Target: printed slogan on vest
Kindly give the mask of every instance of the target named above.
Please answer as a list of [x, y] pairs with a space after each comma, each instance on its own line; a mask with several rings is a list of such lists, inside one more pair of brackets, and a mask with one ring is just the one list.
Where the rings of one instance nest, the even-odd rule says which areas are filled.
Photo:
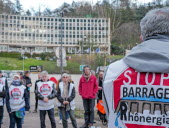
[[144, 73], [136, 72], [133, 68], [129, 68], [123, 72], [113, 83], [113, 107], [114, 113], [113, 117], [115, 117], [114, 121], [114, 125], [112, 128], [142, 128], [146, 127], [151, 128], [168, 128], [169, 126], [169, 74], [165, 73], [166, 74], [154, 73]]
[[14, 88], [11, 92], [11, 97], [12, 95], [13, 99], [18, 100], [21, 96], [21, 92], [19, 88]]
[[44, 84], [40, 87], [40, 91], [42, 95], [49, 95], [51, 92], [51, 88], [48, 84]]

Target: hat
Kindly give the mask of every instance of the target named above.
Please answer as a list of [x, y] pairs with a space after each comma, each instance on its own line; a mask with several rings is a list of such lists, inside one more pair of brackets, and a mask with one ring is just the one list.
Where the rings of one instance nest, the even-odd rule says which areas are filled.
[[21, 77], [17, 74], [16, 73], [13, 77], [13, 78], [16, 77], [20, 78]]
[[63, 72], [62, 77], [69, 77], [69, 74], [65, 73], [64, 74]]

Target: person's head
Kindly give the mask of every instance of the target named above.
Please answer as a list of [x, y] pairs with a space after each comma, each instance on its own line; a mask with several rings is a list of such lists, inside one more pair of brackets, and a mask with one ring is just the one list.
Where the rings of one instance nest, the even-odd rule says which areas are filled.
[[65, 73], [63, 73], [62, 76], [62, 80], [64, 83], [68, 83], [70, 79], [70, 78], [69, 74]]
[[1, 69], [0, 71], [0, 79], [3, 75]]
[[13, 80], [19, 80], [20, 78], [21, 77], [17, 74], [16, 73], [13, 77]]
[[98, 74], [99, 78], [103, 79], [104, 71], [100, 70]]
[[41, 73], [38, 73], [38, 78], [40, 81], [41, 77]]
[[46, 71], [42, 71], [41, 73], [41, 77], [42, 81], [46, 82], [48, 79], [48, 72]]
[[156, 34], [162, 34], [169, 35], [169, 7], [163, 7], [165, 8], [160, 8], [154, 9], [148, 12], [145, 16], [141, 21], [140, 23], [141, 31], [141, 36], [143, 41], [148, 37], [150, 37]]
[[84, 66], [83, 70], [84, 74], [88, 76], [89, 74], [90, 76], [91, 71], [90, 67], [86, 65], [87, 66]]
[[17, 72], [17, 73], [20, 77], [20, 80], [23, 76], [23, 72]]
[[28, 77], [29, 77], [30, 73], [31, 72], [27, 70], [27, 71], [24, 72], [24, 75]]
[[95, 71], [93, 70], [91, 70], [91, 74], [94, 75], [95, 75]]

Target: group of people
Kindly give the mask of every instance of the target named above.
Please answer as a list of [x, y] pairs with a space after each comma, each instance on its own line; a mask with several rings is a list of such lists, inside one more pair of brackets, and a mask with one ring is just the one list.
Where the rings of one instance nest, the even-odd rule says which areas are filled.
[[[75, 102], [74, 100], [76, 95], [75, 86], [73, 81], [68, 73], [62, 73], [61, 78], [58, 82], [55, 77], [49, 78], [48, 71], [43, 71], [38, 74], [38, 79], [35, 83], [35, 108], [34, 112], [36, 113], [39, 109], [40, 124], [41, 128], [46, 128], [45, 119], [46, 113], [48, 113], [52, 128], [56, 128], [56, 124], [54, 112], [55, 104], [55, 98], [59, 99], [58, 100], [57, 105], [60, 117], [61, 118], [63, 127], [66, 128], [68, 127], [68, 116], [70, 118], [73, 128], [77, 128], [77, 124], [75, 116]], [[19, 72], [13, 76], [13, 79], [10, 85], [8, 85], [7, 80], [2, 74], [0, 70], [0, 128], [2, 123], [3, 118], [4, 104], [6, 103], [7, 110], [9, 114], [10, 120], [10, 124], [9, 128], [15, 128], [15, 125], [17, 125], [17, 128], [22, 128], [22, 125], [24, 122], [25, 111], [30, 111], [30, 88], [32, 84], [30, 77], [29, 78], [30, 72], [25, 70], [24, 74]], [[84, 110], [84, 115], [85, 123], [80, 128], [87, 128], [93, 125], [94, 121], [94, 114], [95, 100], [99, 89], [98, 99], [102, 98], [100, 91], [102, 90], [102, 83], [98, 87], [98, 83], [102, 82], [103, 75], [103, 71], [100, 71], [99, 74], [100, 78], [97, 80], [96, 76], [91, 72], [90, 66], [84, 66], [83, 74], [79, 82], [79, 93], [82, 98], [83, 102]]]

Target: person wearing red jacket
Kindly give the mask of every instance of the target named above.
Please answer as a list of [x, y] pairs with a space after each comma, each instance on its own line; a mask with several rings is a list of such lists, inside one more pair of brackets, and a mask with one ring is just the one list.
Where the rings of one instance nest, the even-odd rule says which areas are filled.
[[85, 66], [83, 69], [83, 71], [84, 75], [80, 78], [79, 85], [79, 93], [82, 97], [83, 101], [84, 111], [85, 111], [84, 116], [85, 121], [84, 125], [79, 128], [88, 128], [88, 126], [92, 126], [93, 125], [94, 117], [94, 112], [95, 100], [98, 89], [98, 87], [97, 78], [95, 76], [91, 74], [91, 70], [89, 66]]

